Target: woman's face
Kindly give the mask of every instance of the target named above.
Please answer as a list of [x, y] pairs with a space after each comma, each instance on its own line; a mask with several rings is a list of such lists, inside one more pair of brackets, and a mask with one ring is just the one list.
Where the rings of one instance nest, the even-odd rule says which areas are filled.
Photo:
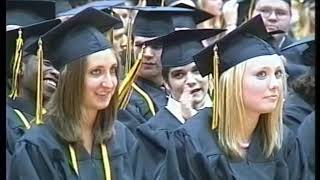
[[100, 110], [106, 108], [109, 104], [112, 97], [113, 96], [118, 82], [117, 77], [117, 67], [118, 65], [116, 57], [111, 49], [107, 49], [102, 51], [97, 52], [88, 56], [87, 59], [85, 74], [84, 93], [84, 104], [85, 108], [93, 109], [96, 110]]
[[283, 89], [283, 84], [284, 68], [282, 59], [277, 55], [267, 55], [253, 58], [247, 61], [245, 70], [242, 81], [242, 92], [244, 104], [245, 108], [247, 112], [259, 113], [259, 114], [272, 112], [276, 107], [278, 101], [283, 101], [280, 99]]
[[221, 15], [222, 11], [222, 9], [223, 1], [221, 0], [204, 0], [203, 4], [204, 10], [205, 10], [216, 16], [217, 16]]

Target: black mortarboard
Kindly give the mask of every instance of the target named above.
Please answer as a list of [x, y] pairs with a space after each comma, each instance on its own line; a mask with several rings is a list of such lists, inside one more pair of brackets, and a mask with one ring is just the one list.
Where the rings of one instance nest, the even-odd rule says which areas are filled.
[[124, 3], [124, 0], [110, 0], [106, 1], [94, 1], [77, 7], [73, 9], [69, 10], [65, 12], [60, 13], [57, 15], [58, 17], [63, 16], [67, 16], [74, 15], [89, 7], [95, 8], [95, 9], [103, 11], [109, 14], [110, 14], [111, 11], [110, 11], [113, 6], [120, 5]]
[[[42, 41], [43, 50], [44, 58], [51, 60], [54, 67], [59, 70], [65, 65], [71, 62], [80, 58], [91, 54], [111, 47], [111, 45], [106, 39], [103, 33], [110, 29], [110, 28], [121, 21], [101, 11], [97, 10], [93, 8], [87, 8], [51, 30], [45, 34], [41, 37]], [[37, 48], [39, 44], [35, 43], [25, 50], [36, 53]]]
[[291, 8], [291, 0], [282, 0], [287, 3], [288, 3], [288, 4]]
[[172, 67], [183, 66], [188, 64], [194, 61], [193, 56], [201, 50], [203, 49], [203, 44], [202, 46], [201, 40], [207, 39], [216, 35], [226, 30], [223, 29], [185, 29], [181, 30], [175, 31], [167, 35], [145, 42], [146, 46], [147, 45], [161, 44], [163, 48], [161, 56], [162, 67]]
[[237, 0], [238, 5], [239, 4], [238, 8], [238, 12], [237, 25], [238, 25], [246, 21], [247, 16], [248, 18], [250, 6], [252, 2], [252, 0]]
[[313, 37], [306, 37], [285, 47], [281, 49], [282, 53], [286, 54], [287, 51], [289, 51], [294, 48], [298, 48], [301, 53], [302, 63], [305, 65], [310, 66], [314, 66], [315, 62], [315, 38]]
[[173, 6], [174, 7], [179, 7], [193, 10], [194, 11], [194, 15], [190, 14], [185, 14], [177, 15], [173, 16], [173, 21], [175, 28], [186, 28], [184, 27], [191, 28], [196, 28], [196, 24], [200, 23], [204, 21], [214, 17], [214, 15], [210, 14], [211, 13], [205, 11], [183, 3], [179, 3]]
[[55, 2], [53, 1], [43, 1], [45, 0], [37, 1], [33, 0], [27, 1], [28, 0], [23, 1], [19, 1], [15, 0], [17, 1], [7, 1], [6, 16], [6, 25], [17, 25], [24, 26], [55, 18]]
[[133, 26], [133, 34], [135, 35], [147, 37], [153, 37], [162, 36], [174, 31], [175, 27], [174, 21], [172, 17], [176, 16], [187, 15], [194, 17], [195, 25], [207, 19], [212, 17], [211, 15], [203, 11], [197, 10], [178, 7], [161, 7], [157, 6], [135, 7], [131, 7], [119, 6], [116, 8], [122, 8], [134, 10], [138, 10]]
[[220, 74], [230, 68], [248, 59], [259, 56], [276, 54], [276, 52], [269, 43], [265, 42], [271, 40], [271, 35], [267, 32], [262, 19], [260, 15], [254, 17], [248, 21], [218, 40], [213, 44], [209, 46], [204, 49], [194, 57], [199, 70], [202, 75], [205, 76], [212, 72], [213, 68], [213, 61], [212, 61], [214, 53], [213, 49], [216, 44], [218, 46], [219, 66], [219, 72]]
[[[7, 70], [9, 73], [9, 77], [12, 72], [9, 71], [10, 68], [11, 58], [14, 55], [16, 43], [16, 39], [17, 39], [19, 35], [19, 31], [21, 28], [23, 38], [25, 41], [23, 46], [23, 50], [27, 48], [29, 44], [33, 44], [31, 43], [36, 40], [40, 37], [40, 35], [44, 34], [51, 29], [60, 23], [61, 23], [61, 19], [52, 19], [54, 20], [49, 20], [34, 24], [22, 27], [12, 30], [6, 32], [6, 66]], [[24, 56], [26, 55], [24, 52]]]

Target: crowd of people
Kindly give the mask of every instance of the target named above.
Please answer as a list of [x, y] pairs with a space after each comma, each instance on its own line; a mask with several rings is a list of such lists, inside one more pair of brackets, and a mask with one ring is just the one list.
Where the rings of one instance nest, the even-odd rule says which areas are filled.
[[15, 180], [103, 179], [108, 180], [240, 180], [244, 179], [269, 180], [295, 180], [315, 179], [315, 0], [309, 0], [112, 0], [8, 0], [6, 11], [6, 179]]

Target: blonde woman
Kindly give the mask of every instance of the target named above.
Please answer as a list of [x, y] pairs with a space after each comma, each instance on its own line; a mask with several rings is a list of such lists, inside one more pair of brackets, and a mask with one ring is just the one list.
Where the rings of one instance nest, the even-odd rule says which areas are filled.
[[[209, 108], [201, 111], [170, 136], [171, 147], [167, 152], [167, 160], [157, 172], [161, 180], [168, 176], [174, 179], [264, 179], [299, 180], [307, 178], [305, 158], [297, 139], [287, 128], [282, 126], [282, 109], [286, 83], [284, 75], [284, 69], [283, 60], [265, 40], [269, 38], [260, 16], [257, 16], [228, 34], [196, 55], [194, 57], [200, 71], [203, 76], [212, 72], [214, 67], [218, 69], [213, 73], [215, 77], [219, 76], [215, 97], [218, 98], [213, 107], [215, 113]], [[219, 61], [218, 65], [212, 61]], [[215, 53], [215, 59], [212, 58]]]

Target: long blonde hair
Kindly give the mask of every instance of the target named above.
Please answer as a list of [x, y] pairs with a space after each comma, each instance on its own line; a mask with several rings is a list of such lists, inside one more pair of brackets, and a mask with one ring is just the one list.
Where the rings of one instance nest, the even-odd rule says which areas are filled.
[[[245, 155], [239, 143], [244, 136], [244, 132], [247, 120], [245, 113], [245, 109], [242, 94], [242, 81], [247, 62], [247, 60], [229, 69], [222, 74], [219, 80], [219, 96], [220, 98], [218, 103], [219, 109], [219, 124], [217, 130], [219, 142], [224, 152], [231, 158], [244, 158]], [[270, 157], [274, 151], [280, 149], [282, 141], [282, 122], [283, 94], [285, 93], [281, 93], [279, 100], [274, 111], [266, 114], [261, 114], [257, 126], [260, 130], [260, 134], [262, 138], [263, 146], [263, 152], [266, 158]], [[283, 92], [286, 88], [286, 81], [283, 77]]]

